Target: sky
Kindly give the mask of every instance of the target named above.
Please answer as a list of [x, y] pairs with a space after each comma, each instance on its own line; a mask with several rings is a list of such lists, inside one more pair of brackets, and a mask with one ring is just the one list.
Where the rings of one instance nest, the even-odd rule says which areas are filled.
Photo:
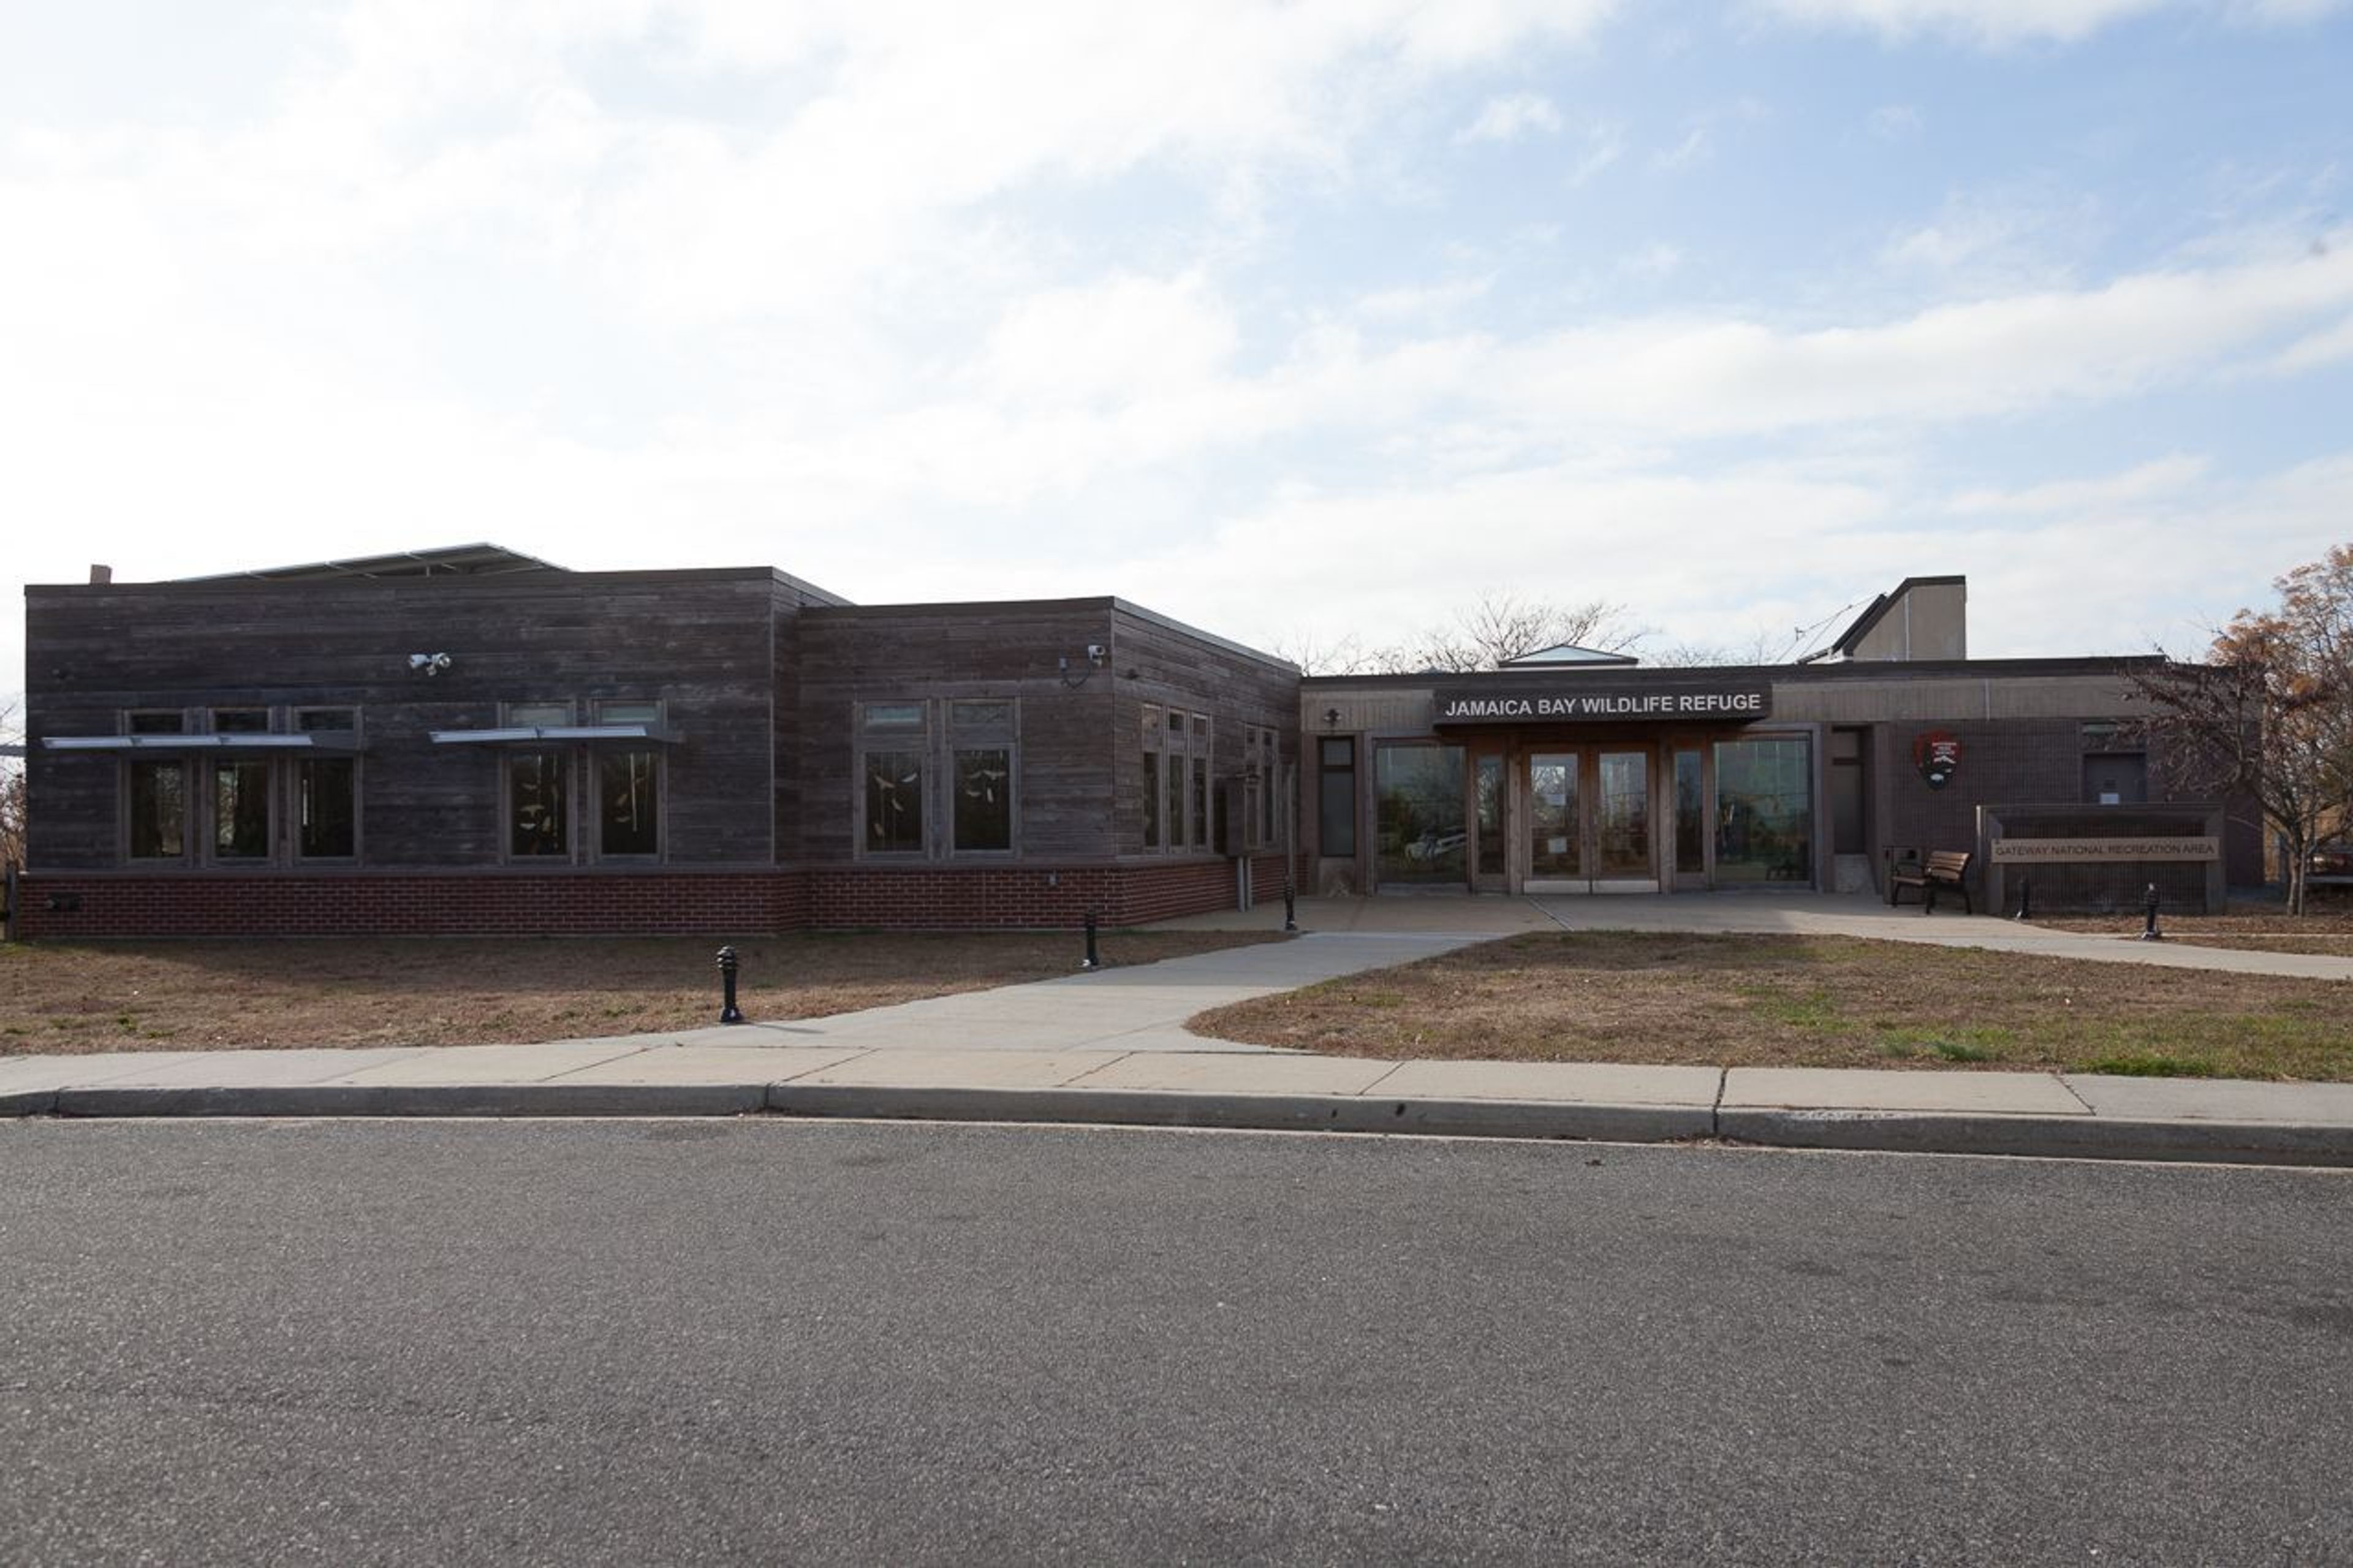
[[1115, 594], [1242, 642], [1293, 650], [1393, 642], [1484, 594], [1618, 605], [1651, 647], [1809, 648], [1906, 574], [1966, 574], [1978, 657], [2189, 651], [2276, 575], [2353, 537], [2353, 15], [2341, 0], [1730, 0], [1725, 4], [1192, 0], [1172, 6], [611, 0], [370, 0], [337, 5], [8, 0], [0, 118], [0, 700], [23, 687], [22, 584], [168, 578], [487, 540], [576, 569], [773, 564], [860, 603]]

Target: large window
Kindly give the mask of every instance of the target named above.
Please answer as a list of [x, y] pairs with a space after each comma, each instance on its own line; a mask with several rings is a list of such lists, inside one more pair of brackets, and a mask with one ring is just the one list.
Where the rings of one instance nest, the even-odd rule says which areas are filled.
[[1460, 744], [1384, 744], [1376, 750], [1377, 879], [1382, 884], [1419, 883], [1462, 885], [1466, 879], [1465, 751]]
[[1213, 755], [1213, 729], [1209, 716], [1155, 704], [1142, 706], [1143, 841], [1145, 850], [1213, 850], [1208, 777]]
[[[571, 852], [570, 749], [559, 746], [534, 746], [515, 751], [506, 759], [507, 845], [509, 856], [521, 859], [568, 858]], [[568, 726], [573, 721], [569, 703], [510, 703], [504, 715], [506, 725], [520, 728]]]
[[[176, 760], [131, 760], [125, 767], [125, 843], [128, 858], [145, 860], [184, 859], [187, 853], [187, 763]], [[132, 734], [170, 734], [182, 732], [186, 725], [183, 714], [175, 711], [134, 712], [127, 716], [126, 730]]]
[[1783, 879], [1807, 884], [1812, 880], [1812, 771], [1810, 741], [1799, 737], [1722, 742], [1715, 744], [1715, 879], [1721, 885]]
[[[593, 754], [597, 793], [597, 846], [600, 858], [656, 857], [660, 851], [659, 782], [662, 759], [659, 748], [600, 742]], [[658, 724], [662, 717], [659, 702], [607, 701], [597, 704], [596, 720], [602, 725]]]
[[856, 768], [860, 785], [860, 851], [868, 856], [924, 858], [1012, 854], [1018, 844], [1018, 704], [1008, 698], [866, 703], [860, 710]]
[[1282, 803], [1279, 732], [1269, 727], [1246, 725], [1242, 728], [1245, 755], [1244, 835], [1250, 848], [1266, 849], [1281, 847], [1283, 820]]
[[[179, 710], [134, 711], [124, 715], [124, 731], [136, 735], [274, 736], [279, 740], [241, 752], [234, 742], [185, 757], [131, 756], [123, 764], [123, 854], [127, 860], [186, 861], [193, 856], [212, 866], [266, 866], [295, 859], [353, 859], [356, 852], [357, 709], [216, 708], [193, 716]], [[320, 749], [300, 750], [283, 741], [283, 732], [312, 736]]]
[[1014, 814], [1015, 706], [1010, 700], [951, 700], [948, 705], [951, 785], [954, 792], [953, 851], [958, 854], [1010, 853], [1014, 847]]
[[[320, 755], [299, 758], [295, 763], [296, 854], [302, 859], [350, 859], [356, 856], [356, 762], [349, 755]], [[357, 711], [350, 709], [303, 709], [296, 710], [296, 730], [307, 733], [356, 735]]]
[[[272, 852], [271, 762], [264, 757], [228, 757], [211, 763], [211, 856], [219, 862], [268, 861]], [[265, 733], [270, 729], [269, 710], [256, 709], [215, 710], [211, 715], [211, 731], [222, 734]]]

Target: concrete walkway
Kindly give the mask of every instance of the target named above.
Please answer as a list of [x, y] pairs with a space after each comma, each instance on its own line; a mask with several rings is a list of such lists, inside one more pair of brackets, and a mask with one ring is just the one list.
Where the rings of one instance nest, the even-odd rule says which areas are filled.
[[[1614, 1140], [1724, 1139], [1794, 1147], [2353, 1164], [2353, 1084], [2284, 1084], [1929, 1070], [1878, 1071], [1372, 1060], [1282, 1051], [1187, 1035], [1182, 1021], [1201, 1010], [1524, 931], [1589, 925], [1686, 931], [1822, 931], [2152, 963], [2200, 953], [2189, 966], [2300, 973], [2243, 960], [2353, 966], [2353, 962], [2126, 942], [1966, 917], [1894, 912], [1870, 900], [1788, 896], [1608, 900], [1385, 899], [1301, 903], [1302, 938], [819, 1019], [522, 1046], [185, 1052], [0, 1058], [0, 1115], [729, 1115], [756, 1112]], [[1281, 921], [1281, 908], [1168, 923], [1192, 926]]]
[[[2353, 957], [2199, 946], [2189, 941], [2140, 942], [2134, 937], [2071, 931], [1982, 914], [1968, 915], [1947, 901], [1929, 915], [1915, 901], [1894, 909], [1877, 897], [1761, 889], [1753, 891], [1594, 897], [1421, 895], [1298, 900], [1298, 923], [1307, 931], [1476, 931], [1496, 936], [1525, 930], [1633, 930], [1684, 932], [1844, 935], [1945, 946], [1962, 946], [2090, 961], [2290, 977], [2353, 980]], [[1283, 911], [1279, 902], [1247, 911], [1223, 911], [1164, 923], [1176, 929], [1281, 930]]]

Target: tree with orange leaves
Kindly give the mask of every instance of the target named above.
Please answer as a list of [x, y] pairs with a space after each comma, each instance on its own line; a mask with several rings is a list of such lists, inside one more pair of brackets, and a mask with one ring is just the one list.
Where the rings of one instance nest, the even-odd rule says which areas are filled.
[[2339, 545], [2320, 561], [2299, 566], [2275, 581], [2278, 604], [2263, 611], [2243, 609], [2214, 637], [2207, 662], [2137, 669], [2127, 679], [2151, 711], [2144, 726], [2162, 741], [2176, 773], [2189, 787], [2252, 801], [2278, 839], [2284, 857], [2288, 908], [2299, 915], [2305, 909], [2306, 878], [2313, 851], [2326, 835], [2353, 826], [2353, 545]]

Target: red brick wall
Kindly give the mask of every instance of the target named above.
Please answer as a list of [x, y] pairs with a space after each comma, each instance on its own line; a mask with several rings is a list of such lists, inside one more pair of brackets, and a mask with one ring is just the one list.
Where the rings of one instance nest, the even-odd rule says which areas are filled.
[[[1231, 862], [1221, 859], [1189, 860], [1049, 869], [1030, 868], [847, 867], [809, 868], [809, 924], [819, 928], [955, 929], [1077, 928], [1092, 910], [1105, 926], [1119, 926], [1234, 908], [1236, 878]], [[1251, 873], [1257, 898], [1281, 897], [1282, 860], [1275, 855], [1254, 858]]]
[[[198, 937], [247, 936], [682, 934], [787, 930], [805, 923], [800, 876], [789, 871], [608, 876], [474, 875], [131, 876], [29, 875], [20, 879], [20, 933], [28, 939], [128, 936]], [[52, 900], [79, 903], [75, 909], [52, 909]]]
[[[39, 874], [20, 880], [18, 934], [24, 938], [429, 935], [584, 935], [764, 933], [810, 927], [915, 930], [1078, 928], [1092, 909], [1108, 928], [1233, 907], [1235, 880], [1231, 862], [1188, 861], [1064, 868], [851, 867], [744, 871], [559, 875], [435, 874], [170, 876]], [[1283, 861], [1276, 855], [1256, 858], [1251, 875], [1258, 900], [1280, 900]]]

